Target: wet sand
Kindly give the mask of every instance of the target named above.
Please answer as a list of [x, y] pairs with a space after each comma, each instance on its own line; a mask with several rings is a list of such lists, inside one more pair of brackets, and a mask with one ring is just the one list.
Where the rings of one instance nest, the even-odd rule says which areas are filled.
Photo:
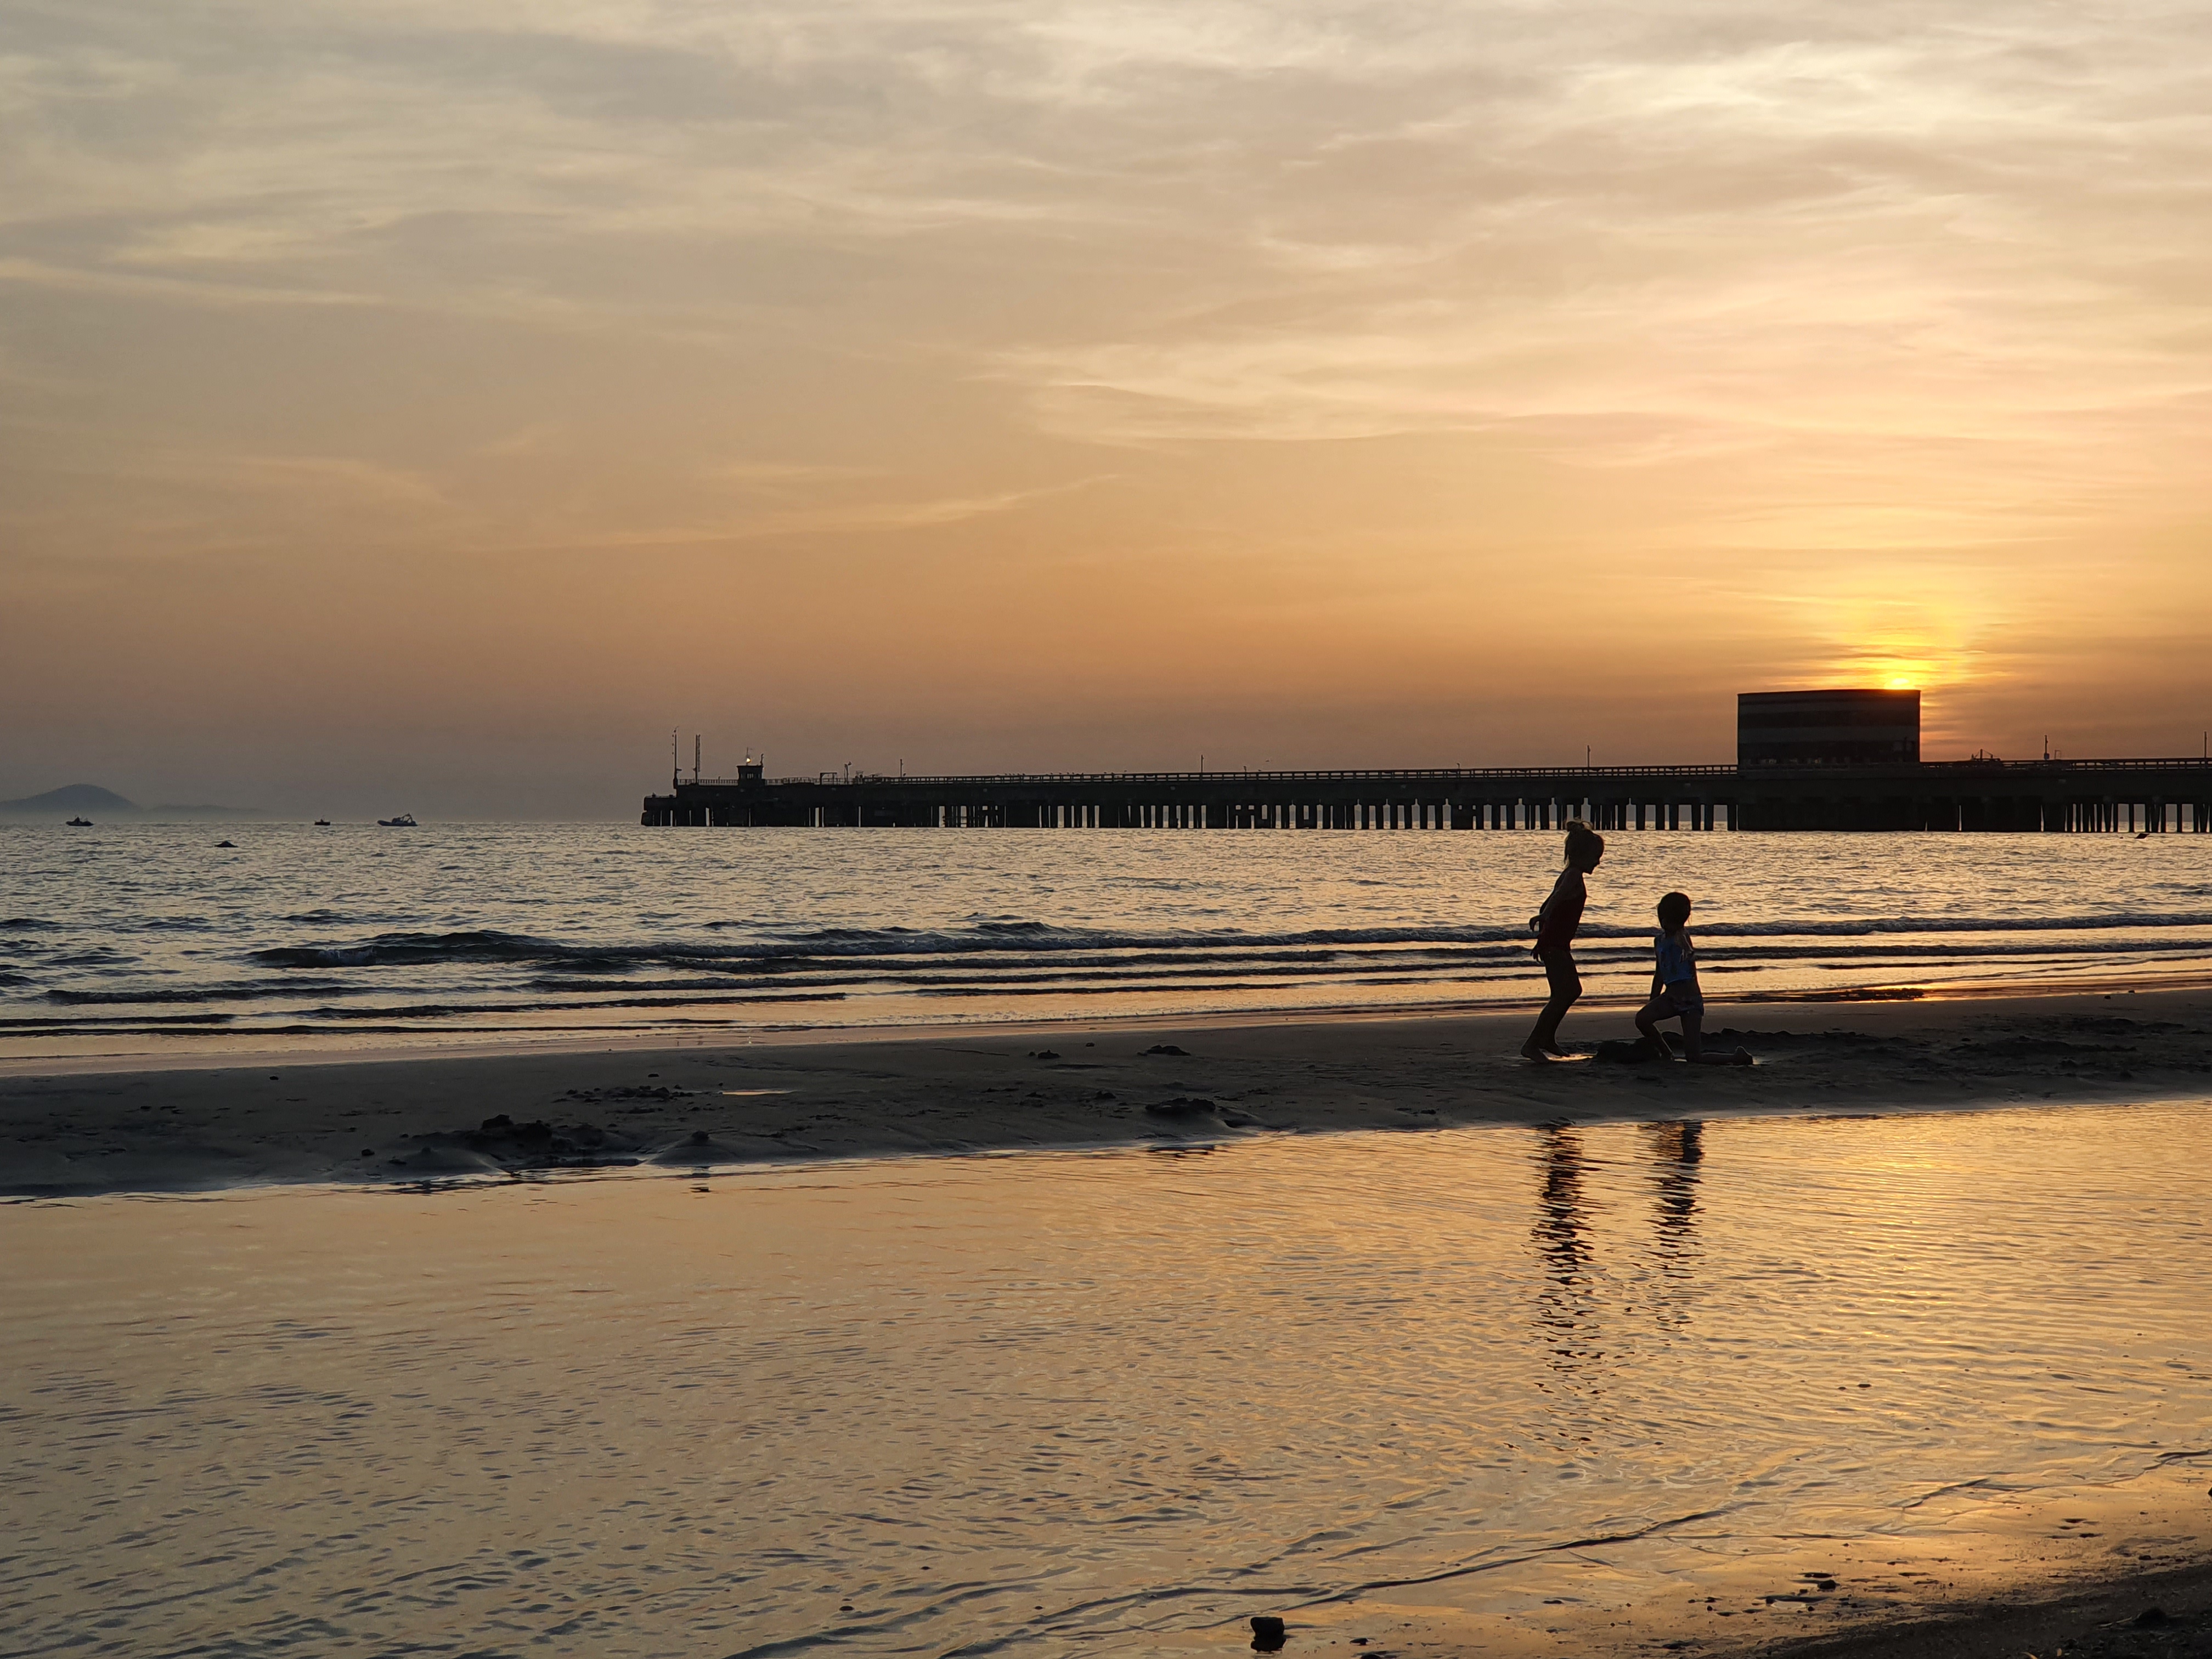
[[[1716, 1041], [1747, 1048], [1758, 1063], [1740, 1068], [1584, 1060], [1538, 1066], [1516, 1056], [1528, 1015], [1488, 1012], [1225, 1024], [1095, 1025], [669, 1048], [359, 1060], [281, 1055], [261, 1062], [106, 1071], [20, 1060], [0, 1068], [0, 1193], [25, 1195], [200, 1188], [251, 1183], [414, 1180], [605, 1164], [708, 1164], [1218, 1139], [1249, 1134], [1802, 1112], [1826, 1114], [2212, 1096], [2212, 991], [2191, 990], [1907, 1002], [1713, 1004]], [[1634, 1034], [1623, 1013], [1602, 1010], [1570, 1018], [1564, 1038], [1581, 1053]]]
[[1943, 1614], [1837, 1636], [1761, 1645], [1749, 1650], [1770, 1659], [2203, 1659], [2212, 1655], [2212, 1562], [2114, 1579], [2045, 1598], [1995, 1598], [1962, 1605]]

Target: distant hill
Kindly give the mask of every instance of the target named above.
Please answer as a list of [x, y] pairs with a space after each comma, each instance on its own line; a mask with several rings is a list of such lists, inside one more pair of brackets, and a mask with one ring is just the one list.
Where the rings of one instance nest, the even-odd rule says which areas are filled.
[[20, 799], [0, 801], [0, 816], [15, 817], [78, 814], [95, 818], [211, 818], [269, 816], [263, 809], [206, 805], [165, 805], [142, 808], [128, 799], [99, 786], [78, 783]]
[[113, 815], [135, 815], [141, 810], [130, 799], [95, 785], [77, 783], [52, 790], [41, 794], [14, 800], [0, 801], [0, 813], [20, 814], [57, 812], [105, 812]]

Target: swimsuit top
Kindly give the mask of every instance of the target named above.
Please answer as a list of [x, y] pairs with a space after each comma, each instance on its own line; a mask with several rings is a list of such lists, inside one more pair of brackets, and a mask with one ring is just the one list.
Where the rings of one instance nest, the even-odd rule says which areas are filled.
[[1582, 872], [1571, 867], [1563, 872], [1539, 914], [1536, 945], [1539, 950], [1568, 945], [1574, 939], [1587, 902], [1587, 890]]

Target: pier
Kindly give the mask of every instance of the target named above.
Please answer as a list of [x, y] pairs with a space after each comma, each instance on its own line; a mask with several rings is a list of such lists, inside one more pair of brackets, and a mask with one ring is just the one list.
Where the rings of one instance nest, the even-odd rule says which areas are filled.
[[1789, 765], [1011, 775], [915, 776], [835, 774], [769, 779], [749, 765], [735, 779], [673, 778], [670, 793], [647, 796], [641, 821], [647, 826], [1102, 830], [1555, 830], [1577, 817], [1601, 830], [1809, 830], [2162, 833], [2212, 832], [2212, 761], [2195, 757]]

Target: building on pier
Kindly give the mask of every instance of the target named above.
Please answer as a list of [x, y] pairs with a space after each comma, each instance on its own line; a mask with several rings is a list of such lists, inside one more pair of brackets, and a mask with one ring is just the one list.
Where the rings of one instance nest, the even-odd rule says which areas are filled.
[[1920, 761], [1921, 693], [1916, 690], [1810, 690], [1738, 695], [1738, 764], [1740, 768], [1913, 765]]

